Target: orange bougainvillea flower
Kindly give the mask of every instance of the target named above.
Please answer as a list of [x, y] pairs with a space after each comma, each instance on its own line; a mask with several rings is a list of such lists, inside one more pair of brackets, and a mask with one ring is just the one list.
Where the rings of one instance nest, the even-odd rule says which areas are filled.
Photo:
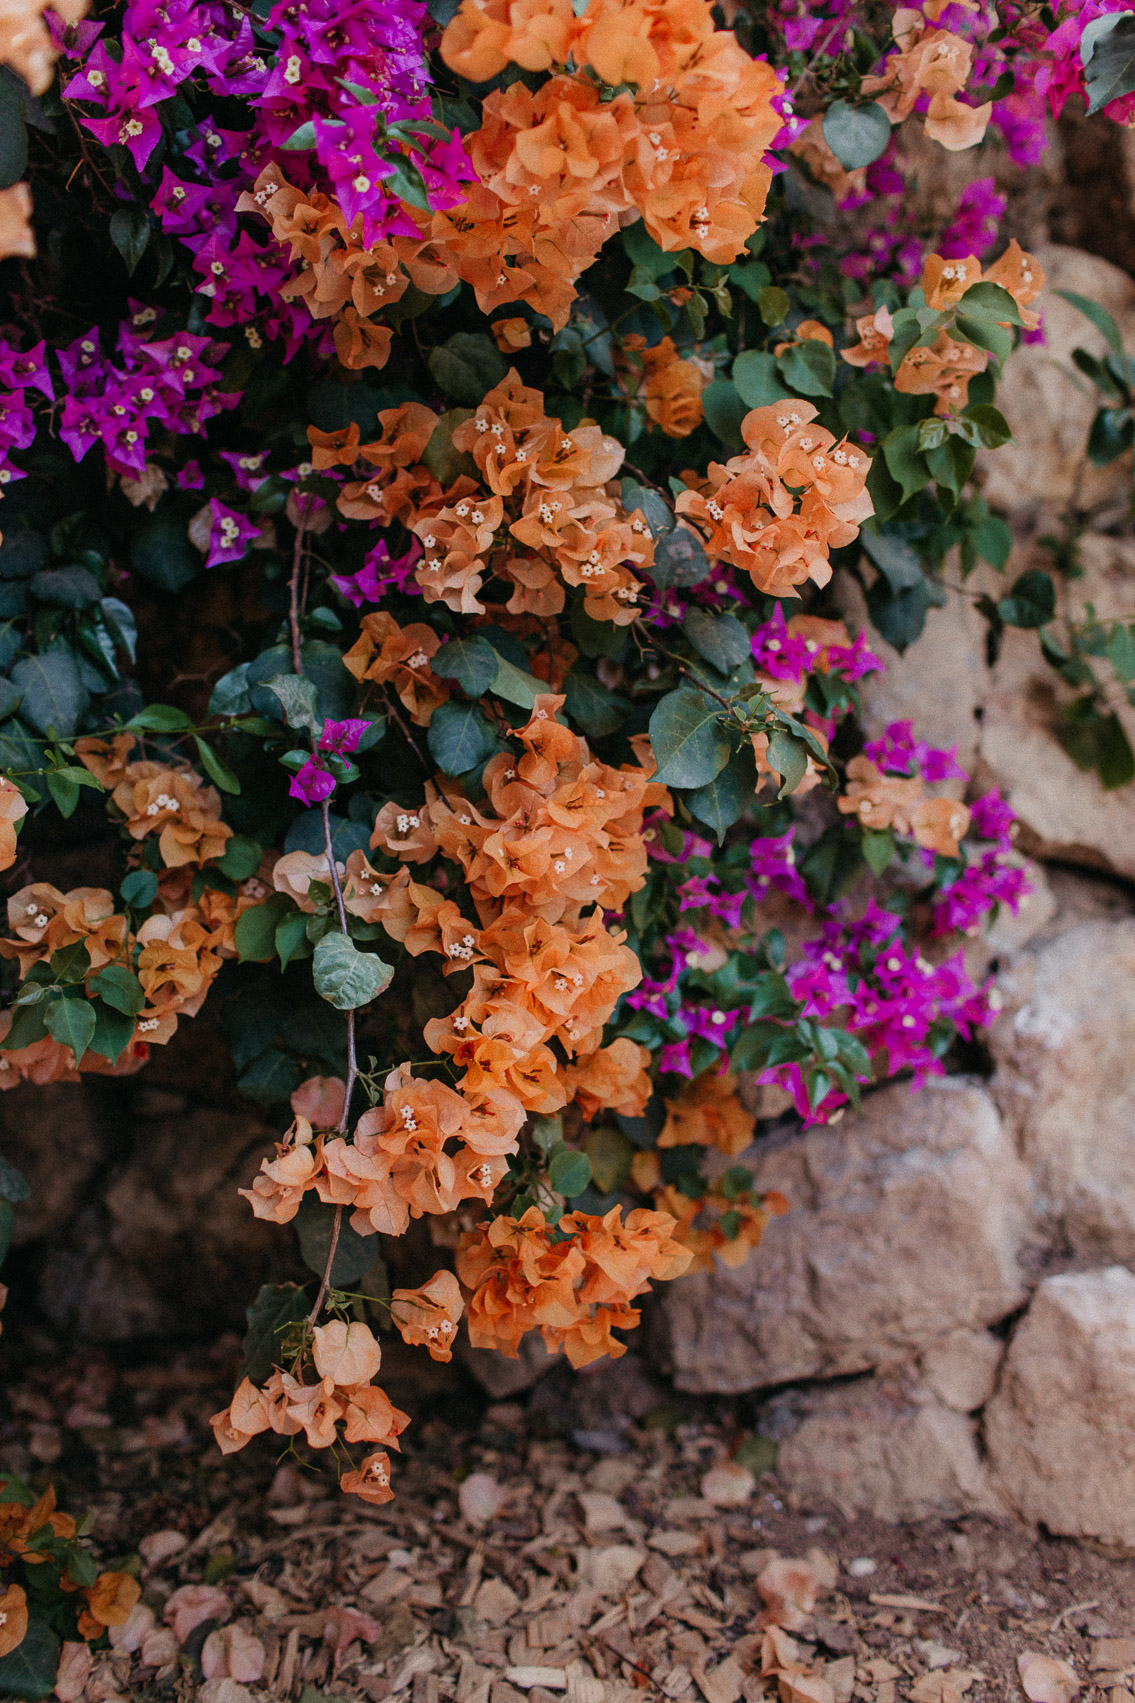
[[200, 867], [223, 856], [233, 829], [220, 820], [220, 796], [214, 787], [205, 785], [192, 770], [173, 770], [158, 762], [144, 761], [127, 765], [112, 799], [124, 816], [128, 832], [136, 841], [158, 832], [160, 853], [165, 866], [174, 868], [190, 863]]
[[338, 1123], [344, 1108], [346, 1085], [342, 1078], [316, 1076], [308, 1078], [291, 1094], [290, 1101], [295, 1116], [304, 1118], [313, 1129], [324, 1130], [333, 1129]]
[[0, 779], [0, 869], [9, 868], [15, 862], [17, 853], [17, 824], [27, 813], [28, 805], [19, 790], [8, 779]]
[[651, 1057], [647, 1048], [625, 1037], [620, 1037], [607, 1046], [599, 1049], [563, 1073], [570, 1094], [580, 1105], [585, 1119], [592, 1120], [601, 1110], [612, 1110], [624, 1116], [637, 1117], [643, 1115], [652, 1091], [652, 1084], [647, 1069]]
[[297, 1115], [295, 1123], [276, 1148], [277, 1158], [261, 1162], [260, 1173], [249, 1188], [237, 1191], [248, 1200], [256, 1217], [279, 1223], [289, 1222], [295, 1217], [307, 1188], [313, 1187], [322, 1167], [322, 1158], [314, 1139], [312, 1128], [304, 1116]]
[[981, 263], [976, 256], [947, 259], [932, 253], [925, 261], [921, 284], [928, 306], [937, 313], [956, 305], [971, 286], [982, 279]]
[[854, 321], [859, 343], [841, 351], [841, 358], [847, 363], [861, 368], [886, 361], [888, 348], [893, 335], [893, 319], [885, 304], [881, 304], [873, 315], [861, 316]]
[[836, 799], [840, 812], [856, 815], [863, 826], [875, 830], [894, 828], [896, 832], [913, 837], [918, 844], [947, 856], [957, 856], [960, 842], [969, 826], [970, 814], [968, 807], [954, 799], [925, 797], [922, 779], [883, 774], [866, 756], [858, 755], [847, 766], [848, 784], [845, 794]]
[[812, 319], [805, 319], [795, 328], [791, 341], [782, 342], [774, 347], [774, 354], [778, 355], [790, 348], [798, 346], [808, 341], [821, 341], [829, 347], [834, 347], [834, 339], [832, 333], [822, 322]]
[[19, 182], [0, 191], [0, 258], [17, 257], [27, 259], [34, 258], [37, 251], [34, 231], [31, 222], [33, 207], [30, 186], [25, 182]]
[[735, 1078], [728, 1072], [719, 1073], [711, 1069], [692, 1079], [674, 1096], [666, 1100], [666, 1119], [657, 1144], [661, 1148], [691, 1144], [713, 1147], [730, 1157], [735, 1157], [753, 1141], [753, 1116], [746, 1112], [737, 1095]]
[[985, 281], [999, 284], [1013, 296], [1018, 308], [1023, 325], [1029, 329], [1035, 329], [1041, 322], [1041, 313], [1030, 310], [1029, 304], [1039, 296], [1045, 285], [1045, 274], [1042, 266], [1034, 256], [1022, 250], [1015, 237], [997, 262], [983, 273]]
[[937, 396], [935, 415], [949, 416], [960, 412], [967, 403], [969, 382], [978, 373], [984, 371], [988, 361], [988, 353], [971, 344], [953, 339], [942, 329], [932, 347], [915, 347], [905, 355], [895, 375], [894, 386], [899, 393]]
[[123, 1625], [128, 1619], [131, 1611], [140, 1598], [141, 1587], [138, 1581], [127, 1573], [110, 1571], [100, 1574], [94, 1585], [82, 1592], [87, 1604], [87, 1615], [100, 1628]]
[[0, 1657], [8, 1655], [21, 1644], [27, 1631], [28, 1617], [25, 1592], [19, 1584], [11, 1583], [0, 1595]]
[[667, 335], [653, 348], [643, 350], [641, 356], [645, 377], [645, 408], [648, 417], [669, 437], [680, 438], [690, 435], [703, 420], [702, 393], [708, 380], [706, 373], [695, 360], [680, 357], [671, 339]]
[[369, 1383], [379, 1370], [381, 1359], [380, 1348], [368, 1326], [362, 1323], [333, 1320], [328, 1324], [314, 1328], [312, 1354], [316, 1370], [321, 1378], [330, 1378], [337, 1387], [347, 1387]]
[[447, 1362], [452, 1359], [452, 1346], [463, 1311], [463, 1302], [459, 1284], [453, 1273], [443, 1270], [438, 1272], [424, 1285], [417, 1289], [394, 1289], [391, 1303], [391, 1318], [407, 1345], [426, 1347], [433, 1360]]
[[340, 1488], [344, 1493], [351, 1494], [372, 1505], [381, 1505], [392, 1500], [394, 1493], [390, 1486], [390, 1457], [384, 1452], [379, 1451], [367, 1455], [358, 1468], [343, 1474], [340, 1480]]
[[414, 623], [400, 629], [395, 618], [384, 610], [364, 616], [360, 637], [343, 658], [344, 666], [359, 680], [372, 680], [381, 685], [390, 683], [415, 725], [428, 726], [435, 709], [450, 695], [450, 687], [433, 673], [429, 663], [441, 644], [440, 636], [425, 623]]
[[530, 324], [523, 317], [513, 316], [496, 320], [491, 324], [490, 329], [498, 348], [502, 353], [510, 354], [532, 345], [532, 332]]

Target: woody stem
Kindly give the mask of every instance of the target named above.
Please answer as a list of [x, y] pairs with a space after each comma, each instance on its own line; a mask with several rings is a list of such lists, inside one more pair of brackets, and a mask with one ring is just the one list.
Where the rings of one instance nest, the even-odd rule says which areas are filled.
[[[305, 557], [306, 504], [296, 531], [290, 586], [289, 618], [293, 662], [297, 675], [304, 675], [299, 618], [299, 585]], [[329, 804], [325, 798], [320, 805], [326, 856], [341, 934], [348, 935], [346, 910], [334, 854]], [[346, 1131], [349, 1121], [351, 1100], [357, 1076], [357, 1061], [355, 1039], [355, 1014], [353, 1008], [346, 1013], [348, 1062], [343, 1105], [336, 1129], [340, 1135]], [[316, 1298], [306, 1322], [313, 1323], [318, 1318], [331, 1283], [331, 1276], [342, 1225], [343, 1208], [339, 1204], [335, 1209], [327, 1255]], [[309, 741], [313, 754], [318, 750], [314, 730]]]

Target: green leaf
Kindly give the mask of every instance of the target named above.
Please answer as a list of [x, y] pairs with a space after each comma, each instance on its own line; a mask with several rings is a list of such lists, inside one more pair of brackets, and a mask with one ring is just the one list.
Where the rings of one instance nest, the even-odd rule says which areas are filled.
[[241, 913], [235, 924], [234, 935], [239, 961], [266, 962], [275, 956], [275, 931], [283, 911], [290, 907], [290, 901], [283, 895], [274, 895], [262, 904], [251, 907]]
[[[301, 1205], [294, 1221], [304, 1263], [321, 1278], [326, 1265], [335, 1213], [333, 1206], [308, 1197]], [[354, 1285], [371, 1264], [377, 1244], [374, 1237], [363, 1237], [351, 1226], [345, 1213], [342, 1220], [331, 1273], [331, 1283], [335, 1288]]]
[[428, 361], [429, 370], [442, 392], [461, 405], [476, 407], [489, 389], [496, 385], [507, 375], [508, 364], [489, 335], [483, 332], [457, 332], [444, 343], [431, 350]]
[[457, 703], [451, 700], [435, 709], [427, 734], [428, 748], [444, 774], [452, 776], [462, 775], [485, 761], [498, 748], [495, 732], [477, 704]]
[[1125, 684], [1135, 679], [1135, 625], [1125, 625], [1116, 621], [1109, 636], [1107, 644], [1107, 656], [1119, 680]]
[[716, 615], [692, 605], [687, 611], [682, 624], [684, 634], [693, 648], [721, 674], [728, 675], [751, 656], [751, 646], [749, 633], [740, 620], [727, 613]]
[[555, 1192], [569, 1198], [581, 1194], [591, 1181], [592, 1171], [590, 1159], [586, 1153], [573, 1150], [561, 1144], [554, 1149], [549, 1159], [548, 1174], [550, 1185]]
[[58, 569], [44, 570], [35, 574], [28, 583], [28, 590], [42, 602], [61, 608], [81, 610], [100, 600], [102, 589], [97, 579], [89, 570], [79, 565], [71, 565]]
[[920, 557], [909, 542], [894, 533], [881, 532], [877, 533], [864, 529], [860, 535], [860, 542], [869, 558], [884, 576], [891, 591], [898, 592], [923, 581], [923, 570]]
[[867, 591], [867, 604], [871, 620], [882, 637], [901, 653], [919, 638], [924, 629], [927, 614], [930, 608], [944, 601], [923, 577], [916, 585], [894, 593], [881, 576]]
[[175, 594], [183, 589], [201, 572], [201, 558], [188, 540], [186, 519], [169, 514], [159, 514], [142, 523], [130, 540], [130, 561], [135, 571], [160, 589]]
[[127, 207], [120, 208], [112, 214], [109, 227], [112, 242], [124, 260], [128, 274], [133, 275], [150, 241], [151, 229], [149, 215], [144, 207], [136, 203]]
[[974, 429], [978, 446], [993, 450], [1012, 441], [1012, 432], [1003, 415], [991, 404], [974, 404], [966, 409], [963, 418], [963, 427], [971, 424]]
[[745, 404], [732, 383], [720, 377], [709, 384], [701, 396], [706, 423], [719, 440], [735, 451], [741, 451], [745, 447], [741, 432], [741, 423], [747, 410]]
[[455, 679], [470, 699], [479, 698], [488, 690], [496, 676], [499, 659], [490, 642], [480, 634], [473, 634], [467, 638], [452, 640], [440, 647], [431, 660], [431, 669], [440, 678]]
[[137, 977], [123, 965], [111, 964], [91, 977], [90, 986], [96, 995], [115, 1010], [130, 1016], [136, 1016], [145, 1006], [146, 996]]
[[1135, 13], [1125, 11], [1093, 19], [1081, 34], [1080, 51], [1084, 71], [1089, 115], [1096, 113], [1111, 102], [1135, 91]]
[[770, 351], [747, 350], [738, 355], [734, 361], [732, 371], [733, 386], [746, 407], [752, 409], [789, 399], [790, 394], [781, 379], [776, 359]]
[[931, 475], [919, 446], [919, 425], [913, 424], [894, 428], [883, 440], [882, 447], [883, 459], [890, 474], [901, 487], [904, 502], [930, 483]]
[[207, 712], [210, 717], [215, 715], [232, 716], [248, 714], [252, 708], [247, 677], [249, 664], [242, 663], [222, 676], [217, 682], [210, 697]]
[[304, 913], [296, 911], [284, 915], [277, 925], [274, 938], [275, 949], [284, 970], [291, 961], [311, 956], [311, 947], [307, 933], [308, 916]]
[[313, 120], [308, 120], [297, 127], [279, 146], [288, 151], [307, 151], [316, 147], [317, 139]]
[[854, 107], [844, 100], [836, 100], [824, 115], [822, 127], [825, 140], [843, 167], [850, 171], [870, 165], [885, 152], [891, 136], [891, 122], [885, 111], [876, 101]]
[[761, 317], [765, 324], [772, 327], [782, 324], [790, 310], [790, 299], [785, 291], [778, 286], [770, 284], [759, 289], [758, 306]]
[[687, 795], [686, 802], [694, 815], [714, 832], [720, 845], [728, 828], [738, 820], [754, 799], [757, 785], [756, 762], [751, 741], [746, 740], [732, 755], [716, 777], [706, 785]]
[[673, 529], [675, 522], [674, 512], [661, 493], [643, 485], [625, 476], [621, 481], [621, 498], [623, 506], [630, 515], [640, 510], [648, 525], [653, 538], [657, 539], [664, 533]]
[[1001, 326], [1020, 326], [1022, 322], [1019, 308], [1015, 299], [1003, 286], [989, 281], [980, 281], [968, 286], [959, 305], [959, 313], [964, 312], [967, 319], [990, 320]]
[[88, 1048], [95, 1029], [96, 1015], [90, 1003], [83, 999], [63, 998], [49, 1005], [44, 1018], [48, 1030], [53, 1038], [60, 1044], [71, 1048], [76, 1064], [80, 1061]]
[[1114, 461], [1130, 447], [1135, 436], [1135, 423], [1130, 409], [1124, 408], [1100, 408], [1095, 415], [1090, 428], [1087, 446], [1088, 458], [1094, 466], [1104, 466]]
[[53, 726], [58, 736], [65, 739], [73, 737], [89, 702], [88, 693], [83, 685], [75, 658], [67, 649], [21, 658], [11, 670], [10, 677], [14, 686], [23, 694], [22, 716], [38, 733], [45, 733]]
[[259, 1386], [270, 1377], [273, 1367], [282, 1357], [280, 1334], [289, 1325], [301, 1321], [307, 1314], [309, 1303], [308, 1296], [303, 1288], [291, 1283], [282, 1285], [263, 1285], [252, 1304], [246, 1309], [247, 1330], [242, 1342], [243, 1357], [242, 1374]]
[[209, 743], [199, 735], [194, 735], [194, 742], [203, 767], [208, 775], [223, 792], [232, 795], [240, 794], [241, 789], [240, 781], [231, 769], [220, 757]]
[[183, 711], [172, 706], [161, 704], [152, 704], [139, 712], [123, 725], [128, 729], [138, 731], [149, 731], [161, 733], [169, 733], [181, 731], [192, 726], [192, 718]]
[[19, 1204], [30, 1197], [31, 1185], [27, 1178], [15, 1167], [0, 1155], [0, 1199]]
[[613, 733], [624, 723], [631, 706], [626, 698], [603, 687], [592, 675], [574, 669], [565, 682], [565, 709], [569, 719], [591, 738], [601, 738]]
[[316, 706], [317, 690], [314, 682], [306, 677], [292, 673], [274, 675], [263, 683], [279, 700], [287, 725], [292, 728], [315, 731], [320, 726]]
[[536, 697], [547, 693], [549, 685], [529, 673], [517, 667], [494, 651], [498, 664], [490, 690], [508, 702], [529, 710], [533, 708]]
[[769, 736], [767, 759], [770, 765], [782, 778], [782, 785], [777, 795], [779, 800], [793, 793], [806, 773], [808, 752], [804, 743], [780, 728], [776, 728]]
[[791, 395], [831, 397], [836, 371], [836, 358], [834, 349], [821, 340], [813, 338], [787, 348], [775, 359]]
[[24, 177], [28, 162], [28, 136], [25, 116], [29, 94], [20, 79], [6, 65], [0, 68], [0, 190], [8, 189]]
[[976, 554], [998, 570], [1004, 568], [1012, 549], [1013, 537], [1009, 526], [998, 516], [988, 515], [972, 528], [970, 534]]
[[34, 1611], [30, 1616], [24, 1638], [16, 1648], [0, 1659], [0, 1696], [14, 1698], [34, 1703], [49, 1696], [55, 1686], [60, 1654], [60, 1638]]
[[393, 975], [393, 969], [375, 954], [360, 951], [346, 935], [336, 932], [325, 935], [315, 946], [313, 976], [316, 992], [337, 1009], [346, 1011], [364, 1006], [377, 997], [389, 984]]
[[45, 1038], [48, 1033], [44, 1019], [45, 1005], [23, 1005], [16, 1003], [10, 1028], [0, 1051], [17, 1051]]
[[270, 1048], [253, 1057], [238, 1078], [237, 1087], [242, 1094], [265, 1105], [272, 1105], [286, 1100], [299, 1084], [300, 1072], [295, 1060], [277, 1048]]
[[1103, 307], [1079, 293], [1061, 289], [1054, 292], [1088, 318], [1103, 335], [1117, 356], [1122, 356], [1124, 352], [1122, 337], [1115, 319]]
[[94, 1000], [91, 1007], [95, 1015], [95, 1025], [89, 1045], [89, 1050], [115, 1063], [132, 1040], [135, 1027], [134, 1018], [119, 1011], [99, 1000]]
[[462, 474], [479, 477], [477, 466], [472, 456], [456, 449], [453, 443], [453, 433], [459, 425], [473, 416], [474, 410], [469, 408], [453, 408], [442, 413], [422, 455], [422, 462], [435, 477], [446, 487]]
[[719, 709], [693, 687], [683, 687], [664, 696], [653, 710], [649, 726], [650, 740], [658, 766], [655, 778], [664, 784], [687, 788], [700, 788], [712, 781], [725, 765], [731, 753], [731, 743], [728, 731], [721, 723]]
[[101, 597], [100, 608], [103, 619], [115, 645], [126, 653], [131, 661], [135, 660], [137, 640], [137, 625], [134, 613], [127, 604], [114, 597]]
[[1011, 352], [1013, 346], [1012, 333], [992, 320], [970, 318], [959, 313], [956, 324], [956, 329], [959, 336], [977, 347], [990, 351], [998, 361], [1003, 362]]
[[1021, 574], [1011, 588], [1009, 594], [1001, 599], [997, 606], [1000, 617], [1007, 625], [1024, 628], [1038, 628], [1054, 617], [1056, 605], [1055, 587], [1051, 577], [1042, 570], [1034, 569]]
[[47, 790], [60, 813], [65, 819], [70, 818], [78, 804], [80, 789], [76, 784], [58, 771], [51, 771], [44, 777]]
[[124, 901], [129, 905], [140, 910], [149, 908], [157, 894], [158, 884], [157, 877], [153, 872], [145, 870], [137, 870], [126, 875], [120, 885], [119, 891]]
[[700, 538], [690, 527], [680, 524], [661, 536], [655, 543], [653, 577], [658, 585], [664, 589], [671, 586], [686, 587], [702, 583], [710, 574], [710, 565]]
[[951, 492], [955, 498], [959, 498], [973, 471], [976, 453], [973, 445], [965, 442], [958, 436], [948, 437], [941, 446], [928, 452], [926, 459], [927, 466], [939, 488], [939, 497], [943, 487]]
[[232, 880], [242, 882], [255, 874], [261, 862], [263, 851], [259, 843], [247, 835], [236, 834], [228, 840], [225, 853], [216, 866], [220, 872]]
[[889, 865], [894, 854], [895, 846], [894, 838], [889, 830], [863, 830], [862, 853], [864, 860], [875, 876], [880, 876]]

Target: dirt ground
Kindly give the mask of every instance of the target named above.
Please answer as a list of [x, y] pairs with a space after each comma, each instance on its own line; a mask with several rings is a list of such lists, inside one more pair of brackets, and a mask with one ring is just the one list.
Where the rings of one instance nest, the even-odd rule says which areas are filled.
[[[893, 1527], [821, 1506], [792, 1506], [771, 1470], [758, 1471], [744, 1502], [720, 1505], [732, 1486], [705, 1476], [733, 1455], [759, 1469], [772, 1452], [744, 1404], [668, 1398], [628, 1425], [602, 1419], [619, 1408], [619, 1368], [574, 1381], [556, 1371], [529, 1396], [491, 1404], [464, 1373], [388, 1348], [381, 1382], [415, 1417], [395, 1472], [396, 1501], [374, 1509], [338, 1494], [332, 1471], [317, 1472], [258, 1437], [244, 1452], [224, 1458], [214, 1449], [207, 1418], [229, 1398], [239, 1353], [231, 1339], [209, 1351], [127, 1366], [90, 1354], [47, 1368], [32, 1359], [0, 1379], [0, 1469], [56, 1483], [62, 1507], [89, 1515], [100, 1560], [137, 1571], [160, 1640], [99, 1655], [85, 1698], [203, 1698], [214, 1703], [259, 1696], [451, 1703], [629, 1703], [637, 1692], [673, 1703], [752, 1703], [779, 1695], [783, 1703], [955, 1703], [1023, 1696], [1018, 1660], [1027, 1651], [1071, 1664], [1065, 1689], [1036, 1703], [1065, 1703], [1076, 1680], [1082, 1697], [1130, 1703], [1135, 1665], [1135, 1560], [978, 1518]], [[237, 1622], [264, 1647], [263, 1673], [250, 1687], [202, 1673], [202, 1654], [211, 1630]], [[182, 1585], [214, 1586], [211, 1612], [170, 1650], [166, 1602]], [[770, 1611], [777, 1628], [769, 1645], [769, 1563], [778, 1557], [806, 1560], [802, 1603]]]

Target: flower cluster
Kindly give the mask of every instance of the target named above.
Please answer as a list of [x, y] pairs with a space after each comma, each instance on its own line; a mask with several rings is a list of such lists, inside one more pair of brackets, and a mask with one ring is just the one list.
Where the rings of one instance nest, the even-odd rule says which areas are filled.
[[0, 1658], [8, 1655], [22, 1644], [29, 1626], [29, 1601], [40, 1607], [51, 1606], [56, 1645], [59, 1631], [67, 1638], [62, 1654], [86, 1642], [96, 1643], [105, 1638], [108, 1629], [124, 1625], [142, 1594], [138, 1580], [121, 1571], [98, 1571], [89, 1553], [80, 1546], [75, 1518], [58, 1510], [53, 1486], [37, 1497], [20, 1480], [7, 1476], [0, 1479]]
[[854, 541], [861, 523], [874, 512], [865, 484], [871, 461], [856, 445], [815, 424], [819, 408], [801, 399], [751, 410], [740, 426], [749, 453], [709, 466], [707, 478], [677, 498], [677, 511], [699, 526], [710, 561], [728, 563], [747, 573], [758, 590], [781, 596], [799, 596], [798, 588], [810, 580], [821, 587], [831, 578], [829, 551]]
[[245, 1377], [228, 1407], [212, 1417], [213, 1432], [223, 1453], [239, 1451], [256, 1435], [269, 1431], [288, 1438], [302, 1432], [310, 1448], [319, 1449], [357, 1443], [373, 1446], [359, 1465], [340, 1476], [340, 1488], [375, 1506], [391, 1500], [389, 1449], [399, 1449], [398, 1438], [410, 1421], [373, 1382], [381, 1363], [381, 1348], [366, 1324], [335, 1319], [310, 1330], [303, 1366], [298, 1361], [292, 1373], [276, 1369], [261, 1389]]
[[691, 1265], [691, 1251], [673, 1238], [676, 1221], [669, 1213], [634, 1209], [623, 1219], [620, 1205], [601, 1217], [575, 1213], [561, 1217], [556, 1240], [539, 1209], [531, 1206], [519, 1220], [502, 1216], [462, 1237], [457, 1256], [458, 1277], [470, 1293], [468, 1312], [471, 1344], [517, 1358], [522, 1336], [536, 1328], [550, 1352], [562, 1350], [576, 1369], [606, 1355], [616, 1359], [627, 1350], [611, 1331], [635, 1327], [641, 1314], [629, 1304], [647, 1290], [651, 1281], [667, 1280], [682, 1274]]

